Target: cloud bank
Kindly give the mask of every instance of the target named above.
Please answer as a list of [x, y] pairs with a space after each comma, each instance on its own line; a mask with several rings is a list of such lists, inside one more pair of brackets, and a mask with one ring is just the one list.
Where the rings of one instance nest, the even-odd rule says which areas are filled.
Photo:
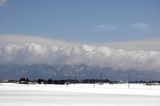
[[[120, 69], [123, 70], [128, 70], [132, 69], [146, 71], [144, 70], [150, 71], [154, 70], [155, 71], [159, 71], [160, 69], [160, 51], [158, 50], [151, 50], [135, 49], [131, 50], [116, 48], [111, 48], [111, 46], [97, 45], [99, 46], [84, 44], [73, 44], [60, 41], [52, 40], [45, 39], [36, 37], [14, 36], [1, 36], [0, 39], [0, 64], [65, 64], [69, 65], [78, 64], [85, 64], [90, 66], [103, 67], [110, 67], [116, 70]], [[158, 44], [157, 47], [159, 46]]]

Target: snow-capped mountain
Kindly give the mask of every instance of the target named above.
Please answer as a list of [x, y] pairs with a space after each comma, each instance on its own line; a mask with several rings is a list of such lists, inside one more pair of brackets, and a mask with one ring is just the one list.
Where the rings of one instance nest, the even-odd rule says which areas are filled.
[[[119, 49], [109, 47], [105, 45], [83, 44], [68, 43], [66, 42], [48, 39], [46, 39], [38, 37], [29, 37], [17, 35], [18, 36], [1, 36], [0, 39], [0, 61], [1, 67], [3, 67], [3, 65], [9, 64], [7, 65], [12, 64], [22, 66], [37, 65], [35, 64], [47, 65], [48, 67], [56, 65], [61, 67], [68, 66], [80, 66], [84, 64], [88, 67], [92, 67], [93, 69], [88, 71], [95, 72], [92, 70], [101, 70], [107, 68], [109, 68], [113, 71], [111, 72], [119, 70], [124, 71], [133, 70], [143, 72], [158, 72], [160, 69], [160, 51], [152, 49], [148, 50], [140, 49], [134, 49], [132, 50], [128, 49], [123, 49], [117, 48]], [[49, 76], [49, 73], [53, 73], [55, 72], [51, 70], [49, 71], [44, 71], [47, 69], [43, 69], [42, 72]], [[11, 72], [13, 71], [9, 68], [7, 72]], [[24, 69], [19, 69], [16, 71], [21, 71]], [[73, 69], [69, 69], [72, 70], [78, 70], [75, 68]], [[3, 70], [3, 68], [1, 68], [1, 73]], [[58, 70], [56, 66], [56, 70]], [[95, 69], [95, 67], [97, 68], [99, 69]], [[65, 74], [65, 70], [64, 72], [63, 74]]]

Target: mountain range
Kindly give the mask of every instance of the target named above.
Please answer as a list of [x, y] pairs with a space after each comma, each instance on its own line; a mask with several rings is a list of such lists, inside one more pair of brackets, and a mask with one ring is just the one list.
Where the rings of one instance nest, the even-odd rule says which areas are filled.
[[99, 79], [102, 73], [102, 78], [107, 78], [113, 80], [127, 80], [129, 74], [130, 79], [135, 80], [159, 80], [160, 76], [160, 49], [155, 49], [155, 45], [159, 46], [158, 40], [153, 41], [153, 45], [150, 40], [143, 41], [141, 44], [139, 41], [128, 43], [119, 43], [120, 46], [114, 46], [118, 44], [87, 44], [69, 43], [62, 41], [55, 40], [38, 37], [25, 36], [17, 35], [11, 36], [5, 35], [7, 36], [0, 36], [0, 79], [17, 79], [21, 77], [27, 77], [31, 79], [43, 78], [48, 79], [48, 78], [57, 79], [72, 79], [76, 76], [77, 79], [81, 79], [94, 78]]
[[79, 80], [84, 79], [107, 79], [119, 81], [127, 81], [129, 76], [129, 80], [131, 81], [135, 81], [136, 80], [138, 81], [143, 80], [147, 81], [152, 80], [159, 80], [160, 76], [160, 72], [142, 71], [130, 70], [126, 71], [120, 70], [112, 70], [112, 68], [108, 68], [92, 67], [88, 66], [84, 64], [78, 65], [56, 65], [38, 64], [27, 65], [11, 64], [1, 64], [0, 67], [0, 80], [4, 80], [11, 79], [9, 80], [15, 79], [17, 80], [21, 78], [22, 77], [24, 77], [35, 80], [40, 78], [45, 79], [75, 79], [75, 75], [77, 80], [78, 78]]

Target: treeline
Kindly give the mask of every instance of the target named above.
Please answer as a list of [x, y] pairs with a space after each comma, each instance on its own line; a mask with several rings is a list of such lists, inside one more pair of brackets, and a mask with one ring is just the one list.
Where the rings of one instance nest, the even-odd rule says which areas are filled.
[[137, 83], [141, 84], [152, 85], [160, 85], [160, 79], [159, 81], [157, 80], [150, 81], [146, 81], [140, 80], [142, 81], [129, 81], [129, 83], [134, 83], [139, 84]]
[[[102, 80], [98, 79], [89, 79], [77, 80], [73, 79], [59, 80], [47, 79], [49, 80], [43, 79], [34, 80], [30, 80], [27, 78], [21, 78], [18, 80], [8, 80], [4, 82], [8, 82], [13, 83], [28, 84], [71, 84], [82, 83], [86, 84], [87, 83], [92, 84], [97, 83], [101, 84], [105, 83], [114, 84], [123, 83], [122, 81], [112, 81], [108, 79], [100, 79]], [[159, 80], [147, 81], [139, 80], [141, 81], [129, 81], [128, 83], [143, 84], [149, 85], [160, 84], [160, 80], [158, 81]], [[123, 82], [125, 83], [127, 82]]]
[[59, 80], [47, 79], [49, 80], [42, 79], [34, 80], [30, 80], [27, 78], [21, 78], [18, 80], [8, 80], [7, 82], [17, 83], [24, 84], [36, 84], [34, 83], [43, 84], [68, 84], [83, 83], [118, 83], [118, 81], [111, 81], [108, 79], [98, 80], [100, 79], [89, 79], [79, 80], [69, 79], [63, 80]]

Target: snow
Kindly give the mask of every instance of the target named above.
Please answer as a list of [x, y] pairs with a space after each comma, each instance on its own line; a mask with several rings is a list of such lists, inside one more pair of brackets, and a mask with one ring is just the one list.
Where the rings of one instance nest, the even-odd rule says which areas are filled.
[[141, 105], [150, 106], [159, 106], [160, 102], [160, 86], [158, 85], [151, 86], [147, 86], [143, 84], [130, 84], [128, 90], [128, 84], [105, 84], [101, 85], [97, 84], [81, 84], [61, 85], [37, 85], [39, 84], [31, 85], [16, 84], [10, 83], [1, 83], [0, 86], [0, 106], [136, 106], [143, 106]]

